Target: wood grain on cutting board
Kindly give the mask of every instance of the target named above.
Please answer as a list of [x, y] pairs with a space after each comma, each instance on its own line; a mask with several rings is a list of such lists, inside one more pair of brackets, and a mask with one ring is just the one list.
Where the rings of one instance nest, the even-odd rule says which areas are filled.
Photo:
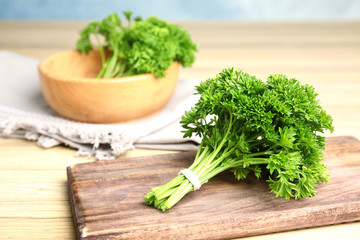
[[352, 137], [328, 137], [324, 158], [331, 176], [329, 183], [325, 184], [321, 183], [317, 188], [318, 192], [315, 197], [299, 200], [288, 200], [277, 198], [271, 193], [265, 180], [259, 180], [250, 176], [247, 180], [237, 181], [231, 172], [225, 172], [217, 176], [202, 186], [200, 190], [191, 192], [170, 210], [163, 212], [145, 205], [143, 197], [151, 188], [165, 183], [177, 175], [180, 169], [187, 167], [192, 163], [195, 152], [190, 152], [142, 157], [78, 164], [68, 168], [68, 176], [69, 190], [77, 234], [79, 239], [129, 239], [152, 238], [213, 239], [232, 238], [320, 226], [360, 220], [360, 142]]

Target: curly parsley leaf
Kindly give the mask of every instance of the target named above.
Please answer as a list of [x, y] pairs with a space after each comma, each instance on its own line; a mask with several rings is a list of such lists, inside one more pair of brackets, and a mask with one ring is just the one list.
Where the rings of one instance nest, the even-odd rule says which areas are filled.
[[[252, 171], [257, 178], [268, 176], [267, 181], [271, 191], [278, 197], [301, 199], [315, 195], [318, 182], [327, 182], [329, 177], [326, 167], [322, 162], [325, 145], [325, 137], [320, 134], [328, 130], [333, 132], [332, 119], [321, 107], [314, 88], [308, 85], [303, 85], [298, 81], [279, 74], [272, 75], [264, 82], [242, 71], [229, 68], [222, 71], [214, 78], [210, 78], [200, 83], [196, 88], [195, 94], [200, 94], [200, 99], [195, 105], [183, 115], [181, 122], [183, 129], [184, 137], [189, 137], [195, 134], [203, 138], [194, 162], [188, 169], [194, 172], [202, 184], [219, 173], [228, 169], [232, 171], [238, 180], [245, 179]], [[167, 184], [155, 188], [145, 196], [146, 203], [154, 206], [164, 211], [170, 208], [193, 188], [191, 184], [182, 174]]]
[[[144, 20], [140, 17], [132, 18], [132, 11], [125, 11], [124, 15], [129, 25], [124, 26], [118, 14], [111, 14], [100, 22], [96, 21], [92, 22], [84, 29], [80, 33], [80, 38], [77, 42], [77, 49], [81, 52], [88, 53], [94, 48], [99, 48], [102, 59], [102, 68], [97, 76], [100, 78], [109, 78], [148, 73], [154, 73], [157, 78], [165, 77], [165, 71], [174, 61], [178, 61], [183, 67], [191, 67], [195, 60], [195, 53], [197, 50], [197, 45], [193, 43], [188, 32], [178, 25], [169, 23], [155, 17], [150, 17]], [[95, 36], [96, 44], [92, 44], [91, 36]]]

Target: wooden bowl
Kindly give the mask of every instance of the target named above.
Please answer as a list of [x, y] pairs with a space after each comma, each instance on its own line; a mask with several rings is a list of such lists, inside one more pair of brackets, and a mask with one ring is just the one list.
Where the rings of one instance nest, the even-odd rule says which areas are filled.
[[69, 50], [57, 53], [41, 61], [39, 65], [39, 73], [41, 86], [43, 94], [47, 102], [57, 113], [66, 118], [77, 121], [92, 123], [115, 123], [133, 120], [148, 116], [162, 109], [174, 93], [178, 77], [179, 63], [175, 61], [166, 71], [166, 77], [159, 79], [155, 78], [153, 74], [144, 74], [127, 77], [115, 78], [107, 78], [97, 79], [96, 76], [101, 67], [100, 54], [98, 50], [94, 50], [87, 55], [81, 53], [76, 50]]

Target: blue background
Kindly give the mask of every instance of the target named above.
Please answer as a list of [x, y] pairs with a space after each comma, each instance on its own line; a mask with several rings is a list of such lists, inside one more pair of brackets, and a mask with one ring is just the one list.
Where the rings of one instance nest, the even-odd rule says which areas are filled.
[[154, 14], [160, 18], [171, 20], [280, 20], [360, 20], [360, 0], [152, 0], [47, 0], [0, 0], [0, 19], [82, 19], [86, 20], [101, 19], [113, 12], [121, 12], [125, 10], [129, 10], [133, 11], [135, 16], [147, 17]]

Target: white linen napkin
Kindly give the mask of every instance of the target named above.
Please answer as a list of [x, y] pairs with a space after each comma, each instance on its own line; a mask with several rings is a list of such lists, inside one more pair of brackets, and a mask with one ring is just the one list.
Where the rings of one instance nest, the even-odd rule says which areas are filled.
[[42, 96], [37, 69], [39, 60], [23, 56], [7, 51], [0, 51], [0, 137], [22, 138], [35, 141], [38, 145], [47, 148], [62, 144], [77, 149], [77, 156], [94, 156], [100, 160], [113, 159], [129, 150], [137, 147], [154, 149], [175, 150], [193, 150], [197, 148], [201, 140], [196, 137], [184, 139], [179, 121], [184, 112], [196, 103], [198, 97], [193, 95], [194, 86], [200, 82], [196, 80], [179, 80], [175, 93], [167, 105], [158, 113], [150, 117], [140, 120], [122, 124], [92, 124], [76, 122], [62, 118], [50, 108]]

